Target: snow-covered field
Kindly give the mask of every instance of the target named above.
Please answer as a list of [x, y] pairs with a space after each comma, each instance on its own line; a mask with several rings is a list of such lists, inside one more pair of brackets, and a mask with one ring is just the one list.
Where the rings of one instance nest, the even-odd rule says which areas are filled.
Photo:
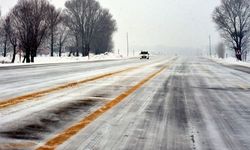
[[[35, 63], [31, 63], [34, 64], [39, 64], [56, 63], [61, 63], [74, 62], [89, 61], [106, 60], [110, 60], [123, 59], [128, 58], [114, 53], [104, 53], [106, 54], [95, 55], [91, 54], [90, 57], [74, 57], [76, 56], [68, 57], [67, 55], [60, 57], [57, 56], [53, 57], [42, 55], [44, 56], [39, 56], [35, 58]], [[9, 66], [24, 65], [28, 65], [30, 64], [22, 63], [22, 57], [20, 60], [19, 56], [16, 56], [16, 60], [14, 64], [11, 64], [11, 56], [4, 57], [0, 56], [0, 66]]]

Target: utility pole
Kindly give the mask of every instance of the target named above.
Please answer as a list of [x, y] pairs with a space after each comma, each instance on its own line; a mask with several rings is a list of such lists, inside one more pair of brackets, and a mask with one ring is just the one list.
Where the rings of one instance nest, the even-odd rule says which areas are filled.
[[211, 36], [209, 34], [209, 50], [210, 58], [212, 56], [211, 43]]
[[127, 57], [129, 57], [129, 37], [127, 32]]

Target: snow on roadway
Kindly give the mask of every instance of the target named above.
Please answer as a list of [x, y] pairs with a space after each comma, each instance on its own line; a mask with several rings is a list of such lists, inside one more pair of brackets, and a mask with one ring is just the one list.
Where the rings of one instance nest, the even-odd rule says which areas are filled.
[[48, 88], [60, 85], [74, 81], [76, 81], [102, 74], [108, 73], [119, 70], [144, 64], [150, 64], [158, 60], [153, 59], [149, 61], [147, 61], [136, 59], [129, 59], [125, 60], [107, 61], [99, 62], [77, 63], [56, 64], [44, 65], [24, 66], [20, 67], [20, 66], [14, 68], [11, 66], [8, 68], [5, 67], [3, 68], [0, 67], [0, 84], [1, 82], [0, 90], [2, 94], [0, 96], [0, 101], [9, 98], [18, 96], [35, 91]]
[[[210, 60], [202, 58], [180, 58], [165, 71], [132, 94], [119, 104], [93, 122], [88, 126], [70, 139], [58, 147], [58, 149], [66, 150], [71, 149], [108, 149], [128, 149], [139, 150], [143, 149], [186, 150], [202, 149], [225, 150], [233, 150], [237, 149], [246, 150], [250, 149], [250, 75], [245, 71], [237, 70], [228, 66], [218, 64]], [[27, 142], [31, 144], [24, 149], [31, 149], [55, 136], [59, 132], [75, 123], [102, 104], [134, 85], [141, 80], [151, 72], [160, 68], [160, 66], [156, 65], [119, 75], [108, 79], [104, 79], [74, 88], [51, 94], [45, 97], [40, 101], [35, 101], [0, 111], [1, 118], [5, 118], [1, 125], [4, 131], [0, 131], [0, 146], [10, 146], [7, 142], [17, 142], [20, 144]], [[106, 66], [112, 66], [116, 64], [122, 67], [124, 62], [107, 62]], [[60, 70], [68, 66], [61, 65], [57, 66], [49, 66], [54, 69], [58, 68]], [[138, 64], [137, 60], [132, 60], [128, 66]], [[148, 63], [154, 64], [157, 59]], [[5, 125], [13, 123], [13, 127]], [[31, 109], [25, 109], [26, 106]], [[95, 70], [100, 68], [94, 67]]]
[[[159, 65], [158, 61], [152, 60], [147, 67], [140, 68], [140, 69], [118, 75], [114, 77], [92, 82], [79, 86], [75, 88], [63, 90], [59, 92], [53, 93], [49, 95], [34, 101], [30, 102], [23, 103], [14, 107], [11, 107], [0, 111], [1, 122], [0, 123], [0, 136], [8, 137], [12, 137], [11, 141], [5, 138], [0, 139], [0, 150], [2, 145], [9, 146], [8, 142], [13, 143], [11, 142], [21, 143], [27, 140], [33, 143], [45, 137], [49, 137], [51, 133], [50, 134], [46, 133], [51, 130], [54, 135], [58, 129], [60, 130], [74, 121], [85, 116], [92, 111], [98, 108], [99, 106], [107, 101], [112, 99], [119, 94], [139, 81], [151, 72], [155, 65], [157, 66]], [[133, 65], [137, 65], [138, 61], [133, 59]], [[141, 60], [139, 64], [143, 64]], [[124, 65], [120, 64], [120, 68]], [[46, 122], [46, 126], [41, 126], [45, 124]], [[39, 133], [40, 135], [36, 135]]]
[[[166, 71], [129, 97], [119, 105], [100, 117], [85, 129], [58, 148], [61, 150], [74, 149], [78, 150], [85, 149], [100, 149], [104, 150], [115, 149], [128, 149], [139, 150], [143, 149], [148, 150], [154, 149], [175, 150], [190, 150], [199, 149], [204, 150], [208, 149], [219, 150], [235, 150], [237, 149], [246, 150], [250, 149], [250, 111], [249, 113], [250, 105], [250, 85], [250, 81], [249, 74], [226, 67], [204, 59], [193, 58], [191, 59], [180, 59], [167, 71]], [[248, 85], [247, 89], [240, 87], [244, 84]], [[235, 74], [246, 77], [244, 78], [239, 78]]]

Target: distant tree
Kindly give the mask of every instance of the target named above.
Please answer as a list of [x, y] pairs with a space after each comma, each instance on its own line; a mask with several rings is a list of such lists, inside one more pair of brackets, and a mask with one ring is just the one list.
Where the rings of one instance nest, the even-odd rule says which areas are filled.
[[250, 22], [250, 8], [249, 1], [247, 0], [221, 0], [221, 5], [216, 8], [213, 13], [213, 19], [214, 21], [217, 25], [218, 29], [220, 32], [222, 37], [229, 43], [231, 48], [234, 50], [236, 58], [241, 61], [242, 60], [242, 56], [246, 53], [249, 42]]
[[62, 49], [67, 41], [69, 37], [69, 32], [67, 27], [62, 24], [61, 23], [58, 27], [58, 35], [57, 33], [58, 39], [58, 45], [59, 53], [59, 57], [61, 57], [62, 53]]
[[225, 58], [225, 48], [223, 43], [220, 43], [217, 45], [216, 52], [219, 58]]
[[43, 41], [48, 29], [49, 25], [49, 10], [51, 6], [47, 0], [19, 0], [18, 2], [12, 10], [11, 14], [13, 17], [13, 26], [17, 29], [18, 35], [18, 40], [20, 43], [21, 48], [25, 50], [25, 58], [27, 63], [34, 62], [34, 57], [36, 56], [38, 47], [40, 46]]
[[90, 46], [93, 40], [94, 35], [95, 31], [97, 28], [98, 23], [101, 18], [103, 10], [100, 6], [99, 2], [92, 0], [88, 0], [87, 7], [86, 17], [85, 32], [85, 39], [84, 37], [85, 45], [85, 54], [82, 55], [87, 56], [89, 56], [90, 50]]
[[79, 54], [79, 50], [76, 46], [76, 39], [77, 39], [75, 34], [71, 34], [73, 33], [68, 30], [67, 41], [66, 39], [65, 47], [65, 51], [68, 52], [68, 56], [71, 57], [73, 54], [73, 56], [77, 56], [78, 58]]
[[6, 32], [7, 37], [13, 48], [13, 54], [12, 61], [10, 62], [14, 63], [15, 61], [16, 53], [17, 43], [18, 45], [17, 36], [17, 31], [14, 27], [12, 23], [13, 19], [13, 16], [9, 15], [8, 15], [5, 20], [3, 24], [4, 24], [5, 34]]
[[49, 23], [49, 29], [50, 41], [51, 57], [55, 56], [54, 55], [54, 50], [55, 38], [55, 34], [57, 29], [57, 25], [62, 21], [61, 11], [59, 8], [58, 10], [52, 5], [51, 4], [48, 11]]
[[3, 34], [4, 47], [3, 51], [4, 49], [3, 56], [4, 57], [8, 56], [7, 55], [8, 39], [8, 37], [6, 31], [5, 33], [5, 28], [3, 31], [4, 36]]
[[112, 16], [109, 12], [108, 10], [104, 9], [97, 23], [96, 28], [94, 31], [93, 37], [93, 41], [91, 45], [92, 52], [96, 54], [99, 54], [112, 51], [113, 47], [113, 40], [112, 42], [113, 33], [117, 30], [116, 23]]
[[[102, 9], [98, 1], [92, 0], [68, 0], [65, 4], [66, 10], [65, 8], [66, 20], [66, 24], [75, 37], [75, 46], [78, 50], [80, 47], [83, 56], [88, 56], [90, 52], [91, 46], [94, 40], [95, 40], [94, 37], [99, 37], [95, 34], [98, 34], [98, 30], [101, 28], [100, 25], [101, 22], [105, 23], [106, 22], [102, 21], [104, 14], [105, 14], [106, 10]], [[104, 23], [103, 26], [105, 26]]]
[[0, 21], [1, 25], [0, 30], [1, 37], [1, 41], [3, 44], [3, 55], [2, 53], [3, 57], [5, 57], [7, 56], [7, 50], [9, 42], [8, 39], [7, 29], [4, 23], [5, 18], [4, 20], [4, 18], [1, 18], [1, 23]]
[[[70, 31], [73, 36], [73, 38], [71, 38], [71, 41], [74, 41], [74, 47], [71, 46], [69, 49], [70, 53], [69, 54], [70, 57], [73, 52], [73, 49], [76, 49], [76, 56], [79, 56], [79, 49], [80, 35], [82, 35], [83, 29], [84, 23], [83, 25], [84, 17], [85, 7], [82, 3], [86, 0], [69, 0], [65, 2], [65, 7], [66, 9], [64, 11], [65, 16], [64, 17], [64, 24], [68, 27]], [[83, 46], [82, 49], [84, 48]]]

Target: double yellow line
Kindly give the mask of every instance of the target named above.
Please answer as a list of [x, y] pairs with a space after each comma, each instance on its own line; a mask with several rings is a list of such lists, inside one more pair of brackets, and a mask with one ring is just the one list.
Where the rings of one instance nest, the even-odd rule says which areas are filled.
[[[147, 64], [142, 64], [144, 65], [134, 66], [136, 67], [131, 67], [121, 70], [105, 74], [99, 75], [94, 77], [72, 82], [61, 85], [43, 90], [35, 92], [34, 92], [20, 96], [13, 98], [8, 99], [0, 101], [0, 109], [1, 109], [13, 106], [18, 104], [36, 99], [44, 96], [48, 94], [69, 88], [76, 87], [82, 84], [100, 79], [109, 77], [122, 73], [134, 70], [149, 65]], [[173, 58], [169, 60], [172, 61], [176, 58]]]
[[62, 144], [78, 133], [79, 131], [83, 129], [88, 125], [106, 112], [111, 109], [118, 104], [123, 101], [123, 100], [134, 92], [141, 87], [147, 82], [158, 75], [159, 74], [164, 70], [170, 66], [170, 64], [167, 65], [163, 67], [159, 70], [153, 73], [147, 77], [131, 88], [124, 92], [114, 99], [104, 105], [97, 110], [92, 113], [76, 124], [75, 124], [68, 128], [66, 130], [49, 140], [43, 145], [37, 148], [37, 150], [53, 150], [55, 149]]
[[31, 93], [21, 96], [5, 100], [2, 100], [0, 103], [0, 109], [6, 108], [11, 106], [15, 105], [28, 101], [42, 97], [48, 94], [62, 90], [69, 88], [75, 87], [82, 84], [93, 81], [104, 78], [113, 76], [114, 75], [125, 72], [137, 69], [145, 65], [141, 65], [141, 66], [127, 68], [127, 69], [122, 70], [114, 72], [101, 75], [100, 75], [90, 78], [82, 80], [69, 83], [55, 87], [43, 90], [36, 92]]

